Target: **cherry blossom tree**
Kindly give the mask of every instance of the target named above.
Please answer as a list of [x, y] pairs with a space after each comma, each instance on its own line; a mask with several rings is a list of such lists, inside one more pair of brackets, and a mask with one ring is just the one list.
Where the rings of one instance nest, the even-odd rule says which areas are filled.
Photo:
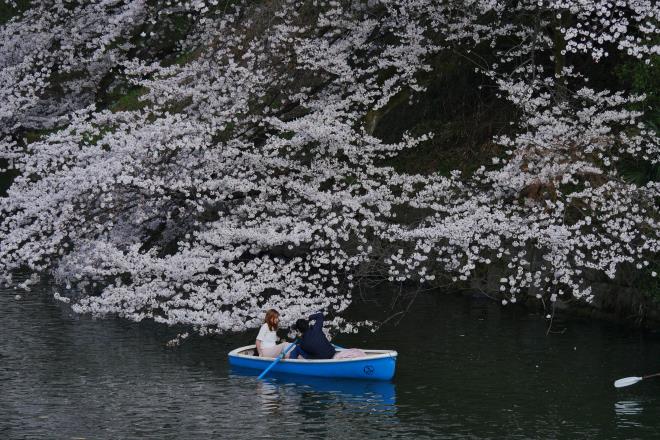
[[[221, 2], [213, 0], [151, 2], [102, 0], [76, 3], [57, 1], [28, 9], [1, 27], [0, 71], [5, 84], [0, 109], [1, 154], [19, 174], [0, 204], [0, 274], [9, 285], [16, 270], [50, 275], [68, 291], [55, 293], [78, 312], [189, 325], [201, 333], [243, 330], [258, 325], [264, 308], [280, 308], [285, 323], [321, 308], [331, 315], [334, 326], [350, 332], [356, 324], [341, 319], [360, 275], [369, 272], [397, 281], [433, 282], [439, 276], [468, 281], [482, 267], [495, 266], [501, 273], [501, 293], [504, 303], [530, 293], [554, 301], [558, 294], [587, 299], [592, 295], [584, 273], [591, 270], [614, 278], [623, 264], [645, 274], [658, 264], [657, 182], [640, 185], [625, 181], [616, 165], [625, 157], [658, 163], [658, 136], [635, 106], [646, 98], [590, 84], [590, 71], [609, 56], [626, 57], [652, 62], [657, 55], [659, 7], [652, 2], [476, 1], [309, 1]], [[433, 133], [387, 143], [372, 134], [379, 115], [401, 97], [424, 94], [424, 79], [434, 74], [430, 60], [445, 53], [468, 57], [491, 86], [519, 112], [509, 132], [493, 139], [499, 152], [472, 175], [420, 175], [398, 172], [386, 161], [425, 142]], [[107, 107], [103, 98], [117, 83], [139, 95], [139, 104], [130, 109]], [[158, 50], [174, 22], [188, 23], [185, 35], [161, 54]], [[416, 223], [398, 219], [401, 210], [418, 212]], [[25, 130], [40, 130], [38, 140], [25, 139]]]
[[[511, 134], [494, 138], [502, 154], [492, 158], [492, 166], [482, 166], [474, 175], [459, 182], [443, 182], [438, 192], [433, 186], [411, 196], [412, 204], [435, 211], [415, 228], [400, 228], [394, 235], [407, 242], [415, 241], [413, 259], [400, 255], [392, 259], [391, 277], [400, 280], [415, 274], [422, 261], [435, 261], [454, 274], [453, 280], [468, 280], [480, 266], [503, 266], [500, 290], [505, 304], [529, 293], [554, 301], [560, 296], [591, 299], [592, 293], [586, 272], [599, 272], [614, 280], [620, 267], [630, 265], [643, 276], [656, 276], [658, 241], [658, 182], [636, 185], [623, 179], [618, 164], [627, 157], [658, 164], [658, 133], [646, 123], [642, 112], [633, 110], [635, 102], [643, 102], [646, 97], [590, 87], [590, 71], [598, 70], [597, 64], [616, 51], [649, 62], [658, 54], [658, 21], [660, 9], [655, 2], [520, 2], [475, 2], [462, 14], [452, 17], [450, 39], [473, 49], [475, 44], [488, 44], [490, 58], [474, 56], [475, 67], [491, 79], [502, 95], [519, 109], [520, 115]], [[444, 198], [443, 189], [450, 185], [461, 192]]]
[[[72, 306], [78, 311], [104, 315], [110, 313], [136, 320], [152, 318], [158, 322], [191, 324], [202, 330], [240, 330], [259, 321], [264, 307], [278, 307], [291, 319], [318, 309], [340, 312], [350, 303], [350, 271], [369, 257], [368, 240], [384, 226], [391, 211], [392, 194], [384, 184], [393, 171], [375, 166], [378, 160], [424, 140], [406, 137], [396, 144], [386, 144], [366, 134], [359, 119], [369, 110], [383, 104], [403, 87], [416, 87], [415, 72], [425, 68], [423, 58], [434, 48], [409, 28], [415, 17], [390, 15], [361, 22], [364, 8], [329, 5], [319, 8], [287, 1], [275, 5], [241, 6], [228, 13], [203, 17], [181, 49], [194, 55], [185, 63], [168, 65], [133, 58], [118, 63], [134, 86], [145, 88], [143, 110], [116, 113], [90, 106], [68, 113], [69, 122], [59, 130], [25, 146], [26, 151], [11, 158], [21, 172], [3, 202], [2, 259], [7, 272], [25, 266], [34, 271], [51, 271], [58, 282], [81, 289]], [[379, 41], [382, 35], [393, 36], [393, 44], [375, 44], [364, 54], [365, 41]]]

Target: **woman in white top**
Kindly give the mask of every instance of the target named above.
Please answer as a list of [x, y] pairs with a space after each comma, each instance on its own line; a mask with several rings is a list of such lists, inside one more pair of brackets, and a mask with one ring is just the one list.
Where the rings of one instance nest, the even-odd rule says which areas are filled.
[[263, 324], [260, 329], [256, 339], [256, 346], [259, 356], [275, 358], [281, 354], [288, 344], [285, 342], [277, 344], [277, 337], [276, 332], [279, 322], [279, 312], [273, 309], [267, 311]]

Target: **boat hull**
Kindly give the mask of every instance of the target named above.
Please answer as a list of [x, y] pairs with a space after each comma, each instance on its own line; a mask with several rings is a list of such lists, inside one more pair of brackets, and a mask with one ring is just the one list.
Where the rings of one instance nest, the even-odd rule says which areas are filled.
[[[395, 371], [397, 355], [396, 351], [378, 350], [367, 350], [369, 356], [364, 358], [316, 360], [284, 359], [277, 363], [270, 371], [279, 373], [305, 376], [386, 381], [393, 378]], [[229, 353], [229, 361], [232, 366], [264, 371], [275, 359], [248, 355], [243, 353], [255, 347], [247, 346], [236, 349]]]

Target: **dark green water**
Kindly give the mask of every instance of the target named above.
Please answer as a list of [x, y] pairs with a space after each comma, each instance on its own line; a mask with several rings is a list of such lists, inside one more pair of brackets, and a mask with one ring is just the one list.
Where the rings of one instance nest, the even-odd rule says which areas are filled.
[[564, 332], [545, 336], [546, 321], [521, 309], [503, 308], [491, 302], [449, 295], [421, 296], [403, 322], [374, 334], [369, 333], [335, 338], [340, 345], [396, 349], [400, 353], [396, 377], [392, 384], [314, 380], [300, 381], [280, 377], [261, 382], [254, 377], [230, 370], [226, 355], [232, 348], [252, 342], [253, 334], [208, 338], [191, 338], [175, 350], [163, 346], [176, 332], [163, 326], [77, 317], [44, 294], [33, 293], [15, 301], [13, 292], [0, 290], [0, 439], [43, 438], [156, 438], [163, 439], [212, 438], [368, 438], [511, 439], [660, 438], [660, 380], [648, 380], [628, 388], [615, 390], [611, 382], [620, 377], [660, 371], [660, 339], [600, 322], [572, 320], [557, 321], [552, 329]]

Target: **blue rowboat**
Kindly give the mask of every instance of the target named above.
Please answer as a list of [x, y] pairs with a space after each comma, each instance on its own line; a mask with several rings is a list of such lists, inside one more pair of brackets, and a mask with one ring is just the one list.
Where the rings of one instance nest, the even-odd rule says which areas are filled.
[[[273, 367], [272, 372], [297, 375], [331, 378], [339, 378], [377, 380], [391, 380], [395, 372], [397, 352], [392, 350], [365, 350], [366, 357], [343, 359], [283, 359]], [[263, 371], [273, 362], [274, 358], [254, 356], [255, 345], [249, 345], [232, 350], [228, 355], [230, 364], [236, 367], [253, 369]]]

